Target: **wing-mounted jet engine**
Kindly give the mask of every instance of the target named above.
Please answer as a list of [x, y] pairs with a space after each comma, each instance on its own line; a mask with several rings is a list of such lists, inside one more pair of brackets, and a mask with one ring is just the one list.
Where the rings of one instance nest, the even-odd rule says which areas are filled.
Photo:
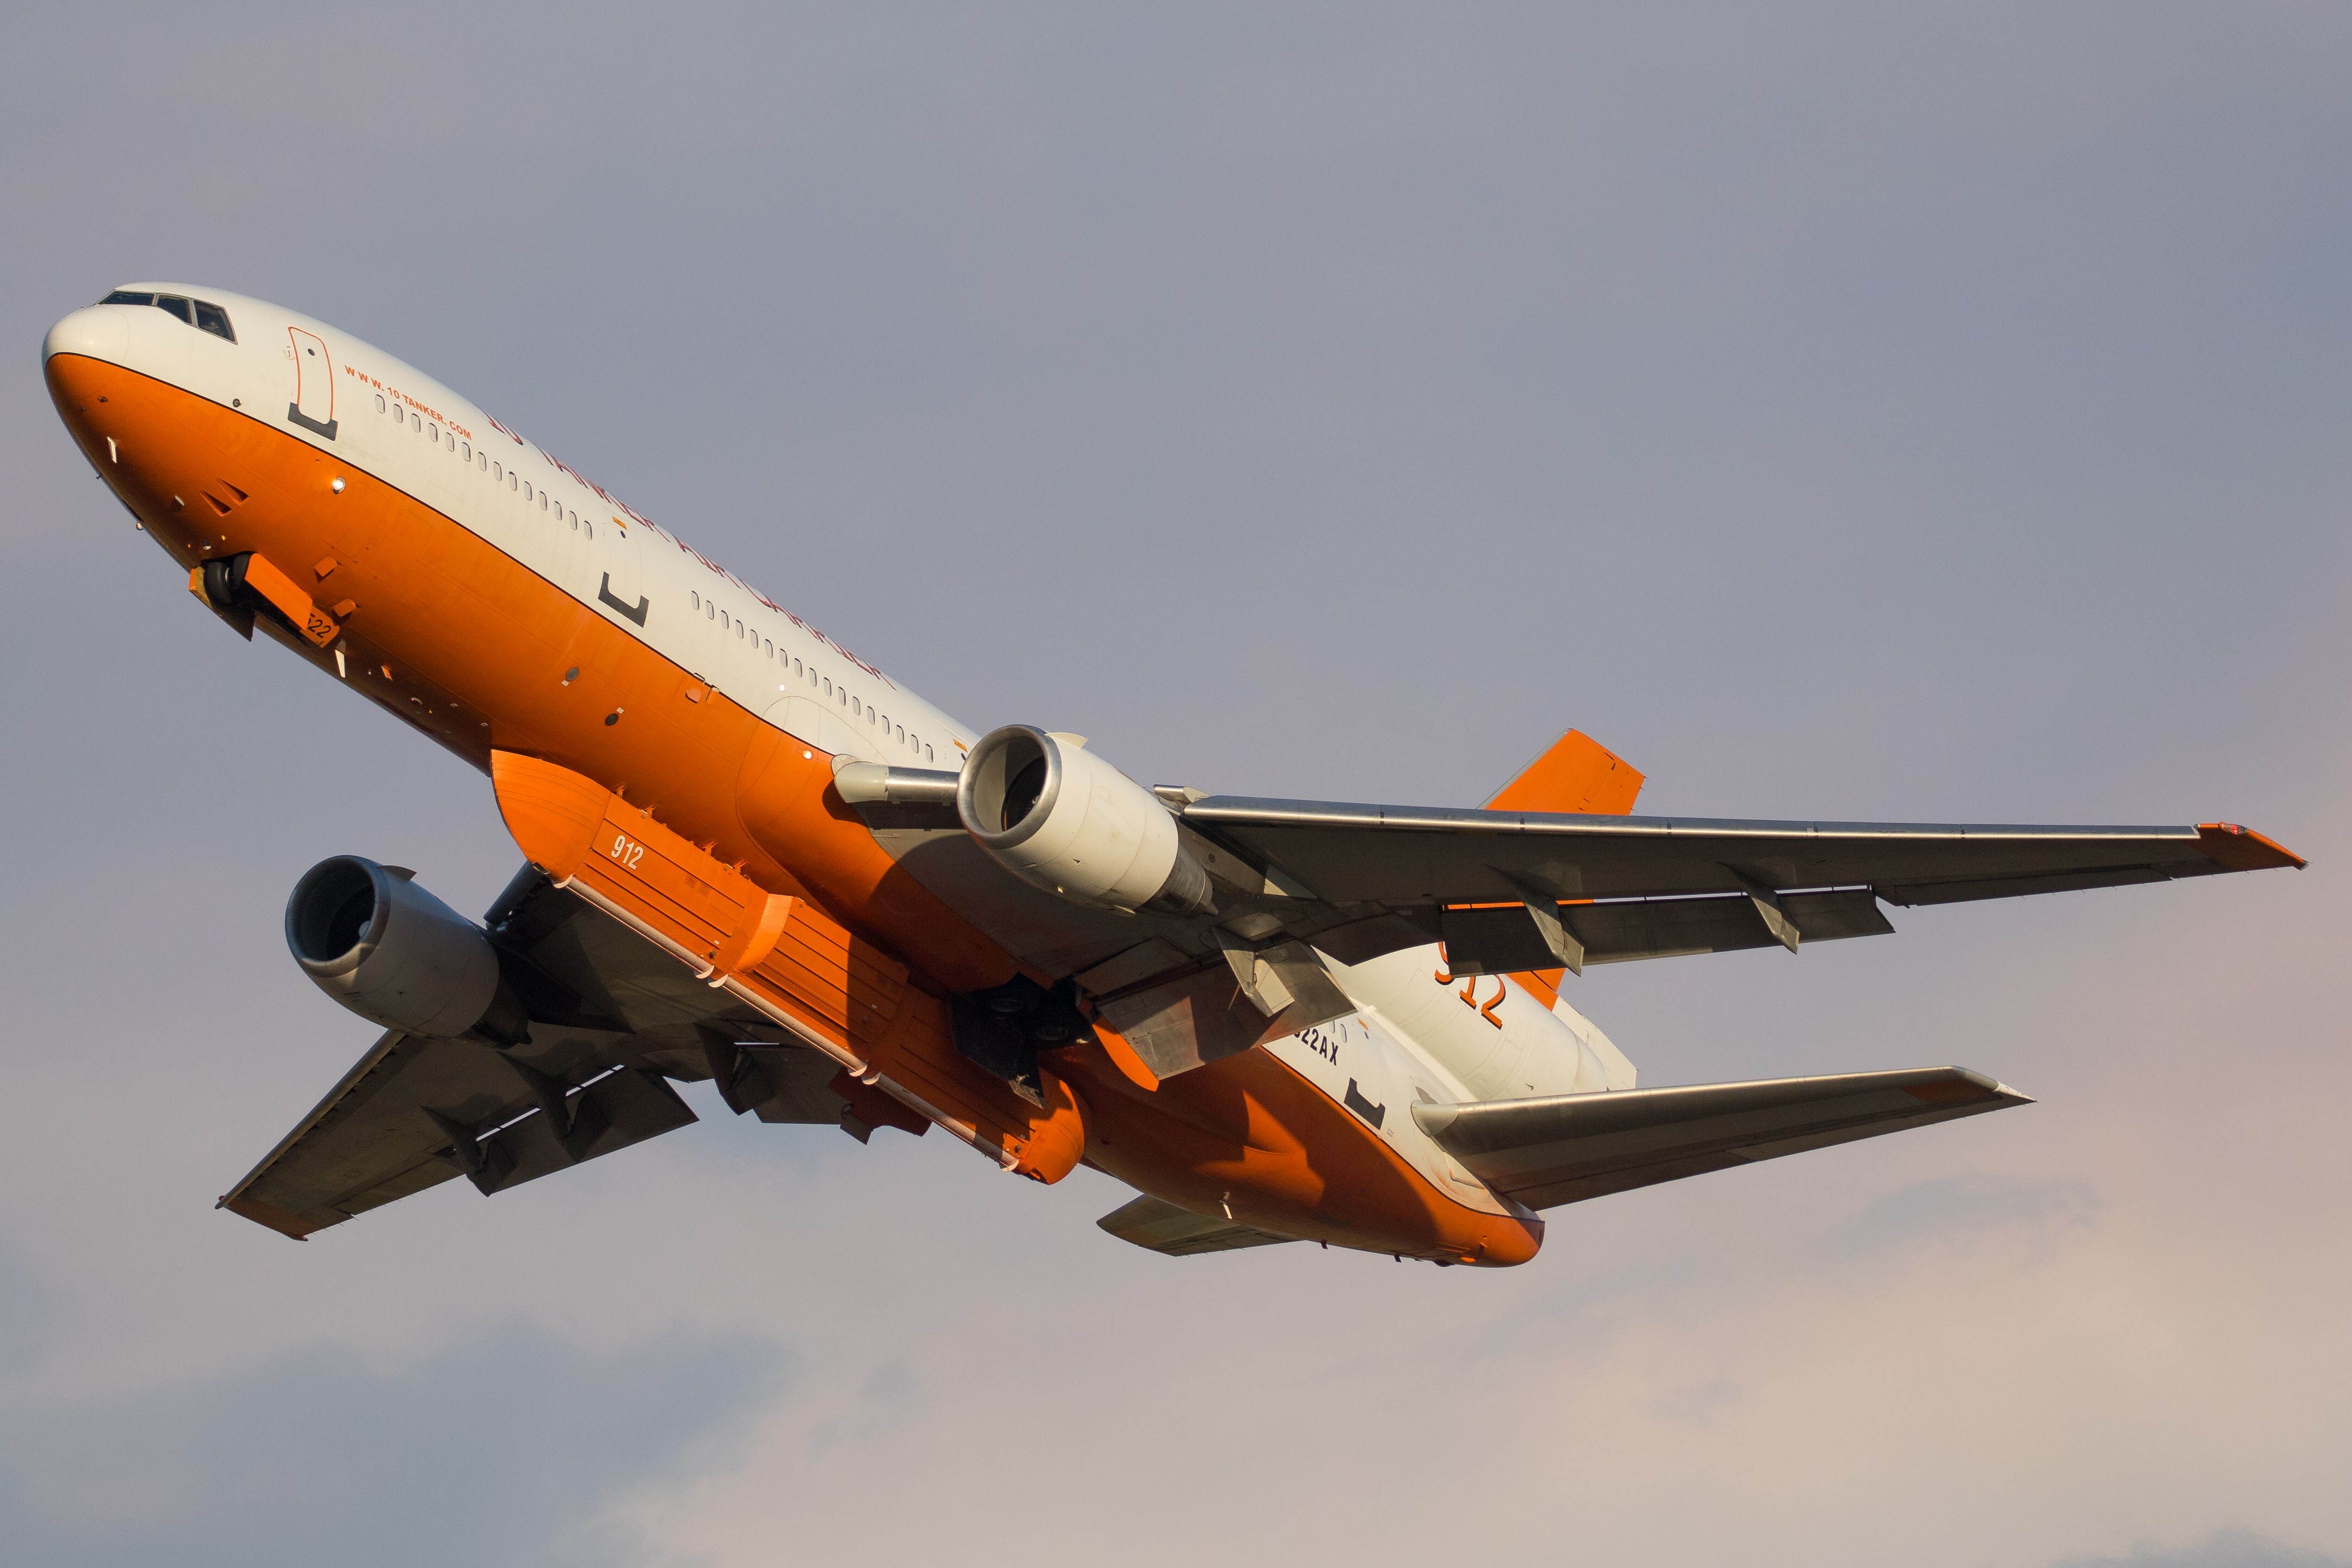
[[990, 733], [971, 751], [957, 783], [956, 808], [964, 828], [995, 862], [1032, 885], [1081, 904], [1121, 911], [1187, 915], [1208, 913], [1215, 906], [1207, 873], [1181, 842], [1173, 816], [1158, 797], [1086, 748], [1082, 739], [1023, 726], [1007, 726]]
[[411, 872], [355, 856], [337, 856], [318, 863], [297, 883], [286, 908], [285, 929], [289, 946], [299, 965], [321, 989], [347, 1009], [383, 1027], [422, 1036], [452, 1038], [477, 1032], [500, 1045], [526, 1040], [529, 1019], [510, 988], [502, 984], [499, 956], [483, 927], [465, 918], [415, 882]]

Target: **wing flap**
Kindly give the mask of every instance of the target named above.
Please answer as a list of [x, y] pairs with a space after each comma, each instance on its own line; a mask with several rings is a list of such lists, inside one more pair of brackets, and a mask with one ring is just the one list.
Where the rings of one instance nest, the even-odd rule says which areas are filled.
[[[1559, 904], [1561, 925], [1581, 946], [1581, 963], [1597, 964], [1784, 946], [1784, 939], [1766, 919], [1755, 898], [1742, 894]], [[1439, 924], [1450, 963], [1460, 973], [1510, 973], [1545, 967], [1552, 955], [1524, 907], [1494, 905], [1444, 909]], [[1787, 894], [1775, 901], [1783, 923], [1808, 943], [1893, 932], [1869, 889]]]
[[1968, 1069], [1944, 1067], [1454, 1104], [1417, 1103], [1412, 1114], [1428, 1135], [1495, 1190], [1537, 1209], [2030, 1103], [2026, 1096]]
[[691, 1123], [698, 1119], [658, 1072], [614, 1066], [572, 1085], [482, 1042], [392, 1033], [384, 1035], [311, 1114], [223, 1198], [218, 1206], [298, 1239], [464, 1174], [485, 1194], [500, 1191]]

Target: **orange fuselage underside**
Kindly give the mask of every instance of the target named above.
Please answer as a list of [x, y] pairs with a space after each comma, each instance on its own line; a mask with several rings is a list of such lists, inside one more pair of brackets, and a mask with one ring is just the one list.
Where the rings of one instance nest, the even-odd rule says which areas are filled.
[[[809, 898], [861, 936], [905, 959], [918, 985], [938, 996], [1001, 983], [1018, 967], [1002, 949], [901, 870], [831, 788], [830, 759], [772, 727], [446, 516], [289, 434], [183, 390], [106, 361], [59, 353], [46, 365], [52, 396], [84, 454], [184, 570], [214, 557], [252, 550], [275, 564], [341, 622], [348, 683], [487, 772], [492, 749], [546, 758], [619, 792], [771, 892]], [[1488, 1265], [1523, 1262], [1540, 1245], [1541, 1223], [1481, 1213], [1448, 1198], [1345, 1111], [1267, 1052], [1245, 1052], [1144, 1090], [1092, 1048], [1057, 1065], [1087, 1105], [1087, 1162], [1146, 1191], [1199, 1210], [1337, 1245]], [[264, 623], [274, 639], [334, 676], [335, 656]]]

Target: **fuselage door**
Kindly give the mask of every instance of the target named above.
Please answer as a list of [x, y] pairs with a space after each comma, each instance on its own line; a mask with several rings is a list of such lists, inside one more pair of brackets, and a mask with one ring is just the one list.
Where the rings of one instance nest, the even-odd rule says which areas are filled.
[[328, 440], [334, 440], [337, 431], [332, 364], [329, 350], [320, 337], [299, 328], [289, 328], [295, 373], [295, 393], [288, 413], [289, 421]]
[[586, 563], [596, 603], [609, 613], [640, 629], [646, 625], [650, 601], [642, 590], [639, 559], [646, 541], [630, 538], [631, 531], [622, 520], [608, 514], [600, 518], [583, 516], [580, 549]]
[[874, 761], [876, 749], [870, 738], [831, 707], [814, 697], [795, 693], [783, 695], [769, 706], [765, 716], [768, 723], [818, 751], [837, 757], [845, 756]]

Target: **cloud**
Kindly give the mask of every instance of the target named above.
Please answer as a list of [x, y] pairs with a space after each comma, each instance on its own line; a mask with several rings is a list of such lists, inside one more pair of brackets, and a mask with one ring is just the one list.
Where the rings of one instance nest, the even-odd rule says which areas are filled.
[[429, 1541], [447, 1562], [588, 1567], [639, 1561], [640, 1542], [609, 1519], [613, 1500], [689, 1469], [724, 1471], [724, 1445], [750, 1412], [778, 1391], [787, 1359], [773, 1343], [740, 1334], [682, 1333], [593, 1352], [524, 1324], [506, 1324], [411, 1362], [377, 1364], [347, 1346], [315, 1343], [215, 1379], [128, 1393], [87, 1405], [15, 1401], [0, 1410], [0, 1531], [12, 1561], [69, 1568], [171, 1563], [176, 1568], [409, 1568]]
[[1842, 1260], [1880, 1256], [1919, 1244], [1961, 1245], [1999, 1234], [2032, 1241], [2053, 1229], [2091, 1224], [2099, 1207], [2096, 1190], [2088, 1183], [2076, 1180], [2032, 1180], [1990, 1173], [1966, 1173], [1912, 1182], [1872, 1198], [1850, 1222], [1825, 1238], [1824, 1252]]
[[2352, 1568], [2352, 1560], [2315, 1551], [2285, 1546], [2243, 1530], [2234, 1529], [2217, 1532], [2199, 1545], [2175, 1549], [2135, 1548], [2129, 1556], [2073, 1557], [2054, 1564], [2053, 1568]]

